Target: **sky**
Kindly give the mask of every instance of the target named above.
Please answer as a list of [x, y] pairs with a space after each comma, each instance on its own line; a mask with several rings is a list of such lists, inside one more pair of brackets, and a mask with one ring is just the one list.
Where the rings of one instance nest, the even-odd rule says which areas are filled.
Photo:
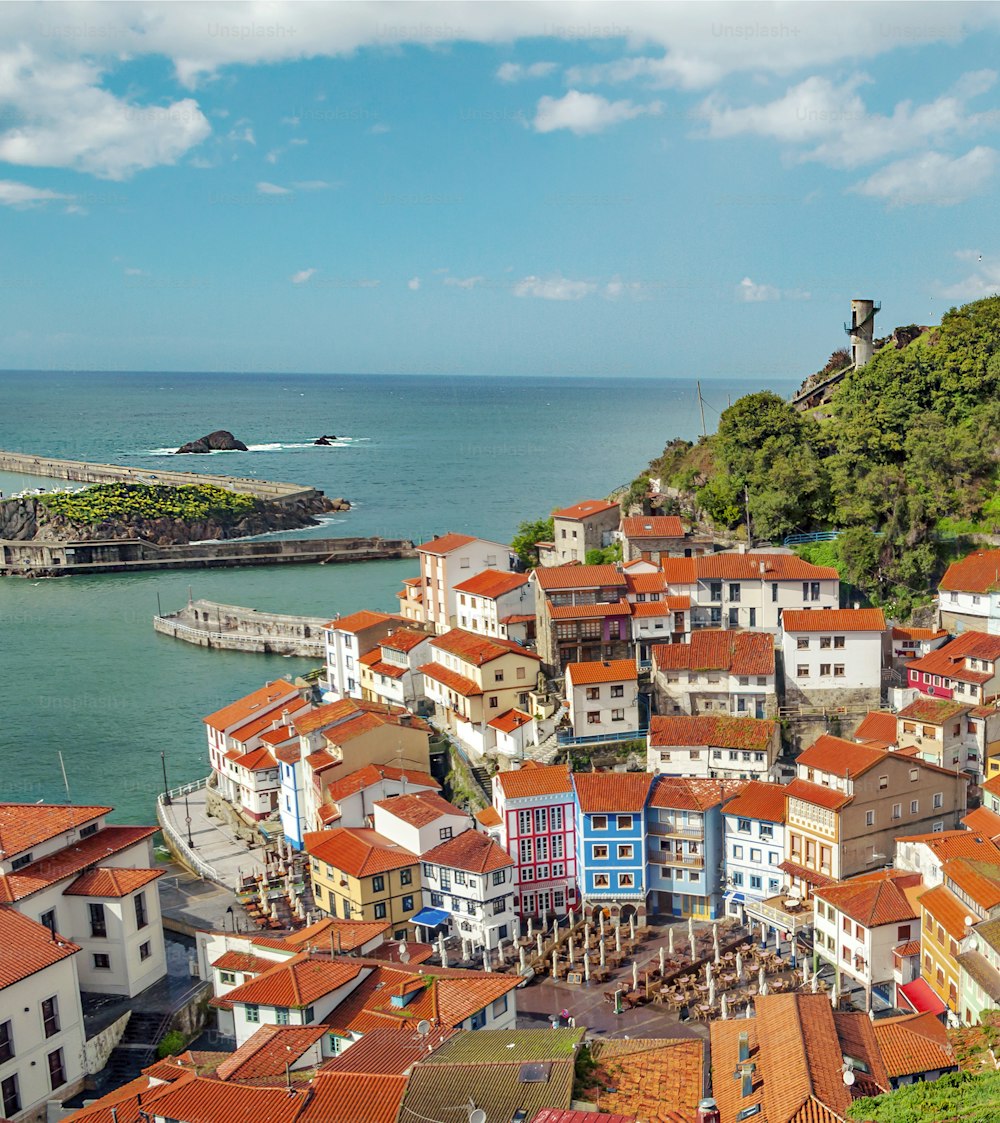
[[806, 377], [843, 345], [852, 296], [881, 300], [877, 334], [906, 323], [936, 323], [948, 308], [1000, 289], [997, 207], [1000, 130], [1000, 5], [993, 3], [251, 3], [4, 3], [0, 10], [0, 366], [7, 369], [206, 370], [768, 379]]

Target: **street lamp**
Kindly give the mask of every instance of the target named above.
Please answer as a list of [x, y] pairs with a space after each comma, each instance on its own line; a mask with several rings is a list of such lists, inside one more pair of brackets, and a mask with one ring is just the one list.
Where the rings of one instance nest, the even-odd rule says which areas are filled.
[[191, 830], [191, 819], [187, 793], [185, 793], [184, 800], [186, 813], [185, 818], [187, 829], [187, 844], [189, 848], [193, 850], [194, 846]]
[[161, 750], [161, 764], [163, 775], [163, 805], [171, 805], [171, 799], [168, 787], [165, 760], [165, 752]]

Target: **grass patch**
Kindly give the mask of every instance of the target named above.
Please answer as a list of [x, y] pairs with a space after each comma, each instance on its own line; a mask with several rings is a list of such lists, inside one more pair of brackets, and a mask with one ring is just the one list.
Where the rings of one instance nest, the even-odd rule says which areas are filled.
[[231, 491], [211, 484], [174, 486], [127, 483], [97, 484], [75, 492], [59, 492], [40, 496], [39, 501], [50, 512], [75, 522], [95, 524], [108, 520], [129, 521], [167, 518], [188, 521], [214, 520], [221, 522], [234, 522], [258, 509], [259, 501], [252, 496]]

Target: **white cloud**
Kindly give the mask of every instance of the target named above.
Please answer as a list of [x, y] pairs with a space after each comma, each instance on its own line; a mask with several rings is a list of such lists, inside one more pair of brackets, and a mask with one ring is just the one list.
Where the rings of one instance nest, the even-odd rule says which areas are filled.
[[148, 274], [142, 268], [128, 267], [123, 270], [125, 276], [144, 276]]
[[297, 285], [301, 285], [306, 283], [319, 271], [315, 268], [307, 268], [294, 273], [290, 278], [292, 284]]
[[581, 299], [595, 292], [598, 286], [593, 282], [556, 277], [544, 279], [537, 276], [531, 275], [514, 284], [513, 289], [514, 295], [520, 297], [530, 296], [548, 300], [568, 301]]
[[854, 168], [909, 151], [923, 149], [947, 139], [1000, 125], [1000, 111], [970, 112], [965, 102], [987, 91], [996, 82], [997, 72], [984, 70], [965, 74], [948, 93], [919, 106], [908, 100], [898, 102], [890, 115], [870, 112], [858, 90], [871, 79], [858, 73], [839, 83], [815, 75], [786, 90], [782, 96], [768, 103], [735, 108], [714, 94], [703, 102], [697, 114], [707, 121], [709, 136], [716, 139], [752, 135], [791, 145], [807, 146], [800, 158], [840, 168]]
[[557, 69], [556, 62], [541, 61], [530, 64], [522, 64], [510, 62], [503, 63], [496, 72], [496, 76], [501, 82], [512, 83], [527, 80], [547, 77]]
[[272, 165], [276, 164], [280, 155], [285, 150], [281, 148], [276, 148], [269, 151], [265, 156], [265, 161]]
[[0, 205], [23, 208], [41, 205], [51, 201], [63, 201], [72, 200], [75, 196], [63, 194], [47, 189], [39, 188], [20, 182], [8, 180], [0, 180]]
[[238, 122], [237, 125], [242, 127], [233, 128], [227, 135], [228, 140], [239, 143], [246, 143], [252, 146], [256, 146], [256, 140], [253, 128], [243, 122]]
[[473, 276], [462, 278], [451, 276], [445, 276], [442, 283], [447, 286], [456, 287], [469, 290], [484, 282], [485, 278], [482, 276]]
[[291, 194], [291, 189], [266, 181], [257, 182], [256, 189], [259, 194], [268, 195], [284, 195]]
[[863, 195], [882, 200], [892, 207], [919, 205], [953, 206], [985, 192], [997, 169], [998, 153], [994, 148], [978, 146], [959, 158], [932, 151], [902, 159], [881, 168], [864, 181], [855, 185], [852, 190]]
[[306, 181], [297, 181], [292, 183], [292, 188], [303, 191], [317, 191], [337, 188], [338, 184], [323, 180], [308, 180]]
[[380, 279], [361, 278], [357, 282], [358, 287], [362, 288], [371, 289], [378, 287], [381, 283]]
[[0, 133], [0, 161], [22, 166], [70, 168], [102, 178], [121, 180], [147, 168], [173, 164], [211, 133], [210, 124], [195, 100], [188, 98], [166, 105], [141, 105], [100, 88], [104, 72], [90, 61], [52, 61], [42, 58], [26, 46], [0, 54], [0, 106], [21, 123]]
[[288, 142], [290, 146], [305, 146], [309, 143], [308, 139], [300, 137], [291, 137]]
[[300, 123], [300, 118], [297, 116], [288, 116], [280, 119], [280, 123], [288, 125], [296, 128]]
[[421, 280], [419, 276], [414, 276], [408, 280], [407, 285], [408, 289], [412, 291], [418, 291], [421, 286]]
[[663, 107], [657, 100], [646, 105], [636, 105], [626, 99], [612, 102], [598, 95], [571, 90], [563, 98], [543, 97], [538, 102], [533, 127], [537, 132], [546, 133], [565, 128], [580, 136], [599, 132], [613, 125], [645, 115], [658, 115]]
[[377, 122], [369, 128], [368, 132], [373, 135], [382, 135], [391, 131], [391, 127], [387, 124], [383, 122]]
[[935, 285], [936, 294], [945, 299], [961, 303], [995, 295], [1000, 293], [1000, 257], [984, 258], [983, 254], [976, 250], [962, 250], [955, 253], [956, 260], [973, 264], [973, 271], [960, 281], [947, 286]]
[[776, 301], [781, 299], [781, 294], [779, 289], [771, 285], [755, 283], [749, 276], [743, 278], [736, 289], [736, 300], [743, 302], [752, 303]]
[[633, 298], [638, 298], [642, 296], [644, 289], [642, 281], [624, 281], [620, 276], [616, 275], [604, 286], [603, 294], [606, 299], [613, 300], [618, 300], [625, 296]]

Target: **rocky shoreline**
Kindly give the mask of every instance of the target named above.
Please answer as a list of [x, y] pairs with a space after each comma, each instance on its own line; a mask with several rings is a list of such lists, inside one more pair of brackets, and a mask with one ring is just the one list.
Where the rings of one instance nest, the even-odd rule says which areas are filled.
[[181, 545], [194, 542], [244, 538], [275, 531], [296, 530], [319, 525], [318, 516], [349, 510], [351, 504], [343, 498], [333, 499], [317, 493], [301, 499], [281, 503], [258, 499], [254, 510], [231, 521], [215, 519], [186, 520], [167, 517], [148, 519], [110, 519], [95, 523], [82, 523], [53, 513], [45, 507], [43, 497], [28, 496], [0, 502], [0, 539], [19, 541], [41, 540], [71, 542], [139, 539], [162, 546]]

